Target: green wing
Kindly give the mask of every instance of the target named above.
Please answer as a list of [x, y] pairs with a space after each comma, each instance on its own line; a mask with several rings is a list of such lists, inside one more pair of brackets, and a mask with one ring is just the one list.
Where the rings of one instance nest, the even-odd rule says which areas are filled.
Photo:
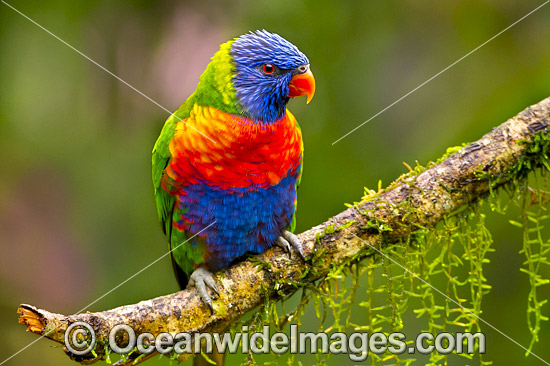
[[[163, 189], [161, 183], [164, 170], [170, 162], [171, 156], [169, 148], [170, 142], [174, 135], [177, 122], [189, 116], [189, 109], [186, 102], [180, 109], [170, 116], [165, 123], [160, 135], [155, 144], [152, 153], [152, 177], [158, 215], [162, 228], [168, 239], [169, 250], [173, 249], [172, 242], [172, 218], [174, 213], [175, 197]], [[170, 254], [172, 264], [177, 281], [182, 289], [187, 285], [187, 276], [181, 268], [177, 264], [174, 258], [174, 252], [172, 251]], [[183, 232], [178, 234], [185, 235]]]
[[155, 144], [152, 153], [152, 176], [158, 216], [165, 234], [169, 235], [170, 230], [172, 213], [175, 201], [174, 197], [162, 188], [161, 183], [163, 172], [169, 163], [171, 158], [171, 154], [169, 148], [170, 141], [174, 135], [175, 125], [178, 118], [172, 115], [165, 123], [160, 135]]
[[175, 198], [162, 188], [161, 183], [163, 172], [169, 163], [171, 158], [171, 154], [169, 148], [170, 143], [174, 135], [177, 122], [184, 120], [189, 117], [191, 108], [194, 102], [194, 94], [192, 94], [181, 107], [166, 120], [160, 135], [155, 144], [152, 153], [152, 177], [157, 208], [158, 216], [163, 228], [163, 230], [170, 240], [170, 231], [175, 200]]

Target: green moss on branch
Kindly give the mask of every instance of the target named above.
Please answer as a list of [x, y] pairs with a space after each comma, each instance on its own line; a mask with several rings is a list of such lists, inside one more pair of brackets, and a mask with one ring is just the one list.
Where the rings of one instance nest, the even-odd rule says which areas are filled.
[[[407, 242], [406, 238], [419, 229], [430, 229], [442, 220], [506, 183], [522, 179], [528, 172], [541, 165], [550, 166], [548, 159], [549, 146], [548, 126], [550, 119], [550, 97], [510, 119], [475, 142], [451, 151], [440, 161], [425, 168], [417, 167], [398, 179], [385, 189], [370, 193], [359, 202], [327, 221], [300, 234], [308, 260], [305, 264], [295, 255], [290, 258], [276, 248], [259, 255], [255, 261], [247, 260], [218, 273], [220, 297], [214, 304], [216, 313], [212, 314], [200, 300], [194, 289], [187, 290], [107, 311], [66, 316], [45, 311], [29, 305], [20, 305], [20, 322], [27, 325], [27, 330], [61, 343], [68, 325], [76, 321], [85, 321], [93, 326], [100, 344], [105, 344], [110, 328], [119, 323], [131, 325], [137, 333], [150, 332], [156, 335], [162, 332], [219, 332], [246, 313], [264, 303], [266, 299], [295, 292], [298, 284], [310, 283], [326, 276], [335, 266], [350, 265], [372, 253], [372, 247], [380, 246], [380, 232], [386, 245]], [[76, 360], [85, 363], [106, 357], [104, 348], [96, 347], [94, 354]], [[135, 352], [122, 364], [129, 364], [140, 355]]]

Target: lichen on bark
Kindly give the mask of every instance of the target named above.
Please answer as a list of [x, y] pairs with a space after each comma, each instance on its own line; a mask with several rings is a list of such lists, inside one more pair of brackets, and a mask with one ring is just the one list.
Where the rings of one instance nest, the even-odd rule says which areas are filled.
[[[221, 332], [240, 317], [269, 300], [277, 300], [329, 275], [334, 275], [334, 269], [352, 267], [365, 258], [377, 253], [376, 249], [393, 246], [408, 247], [415, 235], [428, 232], [438, 224], [489, 195], [501, 186], [517, 183], [525, 178], [529, 172], [541, 167], [549, 168], [548, 157], [549, 146], [548, 126], [550, 119], [550, 98], [547, 98], [500, 125], [477, 141], [452, 151], [438, 161], [423, 168], [417, 167], [401, 177], [384, 189], [369, 193], [357, 203], [325, 222], [298, 235], [304, 244], [305, 263], [295, 255], [290, 257], [275, 248], [217, 273], [220, 296], [214, 303], [214, 314], [202, 303], [194, 289], [184, 291], [101, 312], [66, 315], [56, 314], [26, 304], [19, 307], [19, 321], [27, 326], [27, 330], [63, 344], [65, 331], [72, 322], [83, 321], [93, 326], [99, 345], [106, 345], [109, 329], [118, 324], [129, 324], [137, 333], [186, 332], [192, 333]], [[78, 362], [89, 363], [107, 357], [104, 347], [97, 347], [92, 354], [73, 358]], [[140, 355], [135, 352], [119, 364], [130, 364]], [[190, 356], [183, 355], [176, 358], [182, 360]]]

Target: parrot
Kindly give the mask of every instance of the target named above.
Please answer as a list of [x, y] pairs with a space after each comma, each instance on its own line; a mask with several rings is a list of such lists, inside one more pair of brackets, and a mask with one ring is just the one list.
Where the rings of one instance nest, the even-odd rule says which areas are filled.
[[195, 90], [166, 121], [152, 151], [152, 176], [156, 205], [162, 228], [167, 237], [173, 270], [181, 289], [195, 287], [203, 303], [213, 312], [212, 298], [220, 293], [213, 272], [226, 268], [248, 254], [260, 253], [275, 245], [283, 248], [290, 255], [293, 250], [303, 259], [302, 243], [293, 232], [296, 222], [297, 189], [302, 176], [303, 146], [301, 130], [294, 116], [287, 110], [286, 105], [292, 97], [306, 96], [309, 104], [315, 92], [315, 80], [311, 71], [308, 58], [294, 45], [279, 35], [264, 29], [244, 34], [221, 45], [202, 74]]

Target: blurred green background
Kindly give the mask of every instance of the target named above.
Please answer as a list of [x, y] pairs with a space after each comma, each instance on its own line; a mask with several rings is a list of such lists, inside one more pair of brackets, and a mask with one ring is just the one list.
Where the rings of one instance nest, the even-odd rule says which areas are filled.
[[[448, 147], [474, 140], [528, 106], [550, 95], [550, 4], [537, 11], [411, 95], [336, 144], [332, 143], [544, 2], [536, 1], [493, 0], [489, 1], [264, 1], [240, 0], [231, 2], [197, 1], [12, 1], [7, 2], [172, 112], [194, 89], [199, 76], [220, 44], [249, 30], [264, 29], [281, 34], [308, 55], [317, 81], [317, 95], [307, 107], [304, 100], [292, 101], [290, 107], [302, 126], [305, 146], [305, 169], [299, 194], [298, 231], [303, 231], [337, 213], [361, 197], [364, 186], [374, 189], [381, 179], [383, 187], [407, 170], [401, 162], [424, 164], [439, 157]], [[163, 123], [169, 114], [2, 3], [0, 7], [0, 78], [2, 88], [0, 110], [0, 362], [37, 338], [17, 323], [17, 305], [27, 303], [59, 313], [75, 313], [166, 252], [165, 240], [157, 220], [150, 176], [150, 152]], [[507, 223], [507, 218], [495, 214], [488, 218], [496, 250], [485, 273], [493, 289], [484, 299], [483, 318], [525, 346], [530, 340], [525, 317], [528, 288], [528, 278], [521, 272], [521, 232]], [[93, 305], [88, 310], [98, 311], [162, 295], [178, 290], [167, 257]], [[525, 358], [523, 350], [487, 326], [487, 358], [497, 365], [543, 365], [533, 357]], [[51, 349], [51, 341], [41, 340], [5, 363], [9, 365], [73, 365], [60, 349]], [[534, 352], [550, 361], [550, 324], [545, 323]], [[313, 308], [309, 307], [303, 320], [316, 330]], [[352, 364], [346, 356], [332, 358], [330, 364]], [[308, 365], [315, 359], [307, 355], [297, 358]], [[167, 365], [168, 360], [156, 359], [147, 364]], [[241, 356], [230, 358], [230, 364], [242, 360]]]

